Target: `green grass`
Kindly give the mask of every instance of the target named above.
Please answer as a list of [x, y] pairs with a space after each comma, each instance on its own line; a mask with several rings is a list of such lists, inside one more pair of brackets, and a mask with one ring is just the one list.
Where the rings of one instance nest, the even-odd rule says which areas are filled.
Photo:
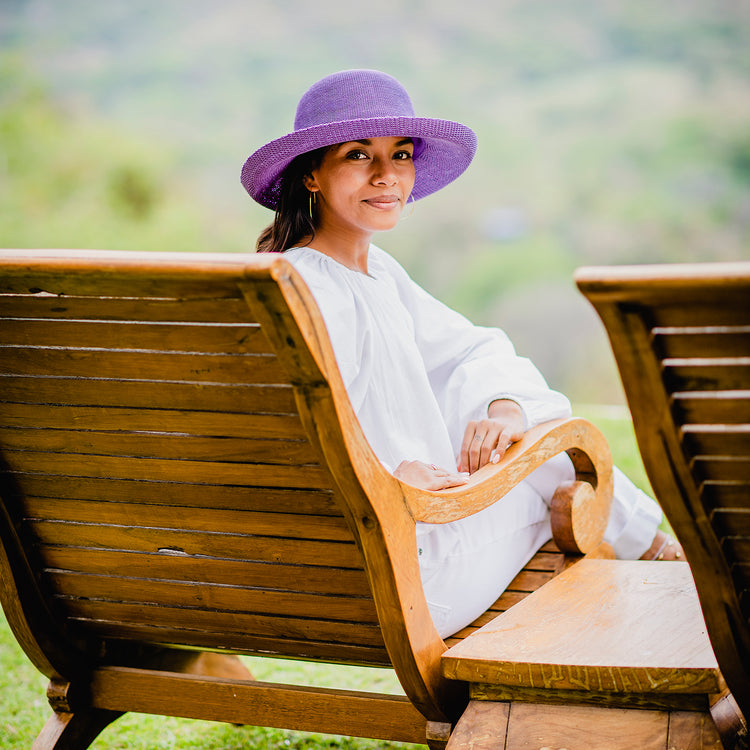
[[[613, 456], [613, 463], [617, 466], [642, 490], [653, 497], [654, 495], [645, 470], [637, 444], [629, 411], [623, 406], [574, 405], [573, 409], [575, 415], [589, 420], [599, 428], [606, 438]], [[662, 521], [660, 528], [669, 533], [673, 533], [666, 517]]]
[[[127, 714], [105, 729], [91, 746], [92, 750], [246, 750], [319, 750], [326, 747], [347, 750], [416, 750], [423, 746], [253, 727], [240, 727], [211, 722], [135, 714]], [[5, 750], [21, 750], [29, 747], [51, 713], [45, 694], [47, 679], [32, 666], [14, 639], [4, 615], [0, 615], [0, 704], [3, 708], [0, 724], [0, 746]], [[302, 662], [248, 657], [243, 659], [256, 678], [305, 685], [311, 684], [360, 690], [381, 691], [393, 694], [403, 693], [394, 674], [391, 670], [310, 664]]]
[[[413, 750], [423, 746], [250, 727], [240, 727], [208, 722], [132, 714], [128, 714], [107, 728], [91, 746], [93, 750], [227, 750], [252, 748], [256, 750], [319, 750], [323, 748], [338, 748], [346, 750]], [[29, 747], [51, 713], [44, 694], [47, 680], [31, 665], [16, 642], [4, 617], [0, 615], [0, 701], [3, 708], [0, 720], [0, 736], [4, 750], [21, 750]], [[402, 692], [393, 673], [389, 670], [324, 665], [260, 658], [245, 658], [246, 663], [256, 678], [302, 685], [316, 685], [398, 693]], [[626, 410], [588, 406], [575, 409], [577, 414], [594, 422], [607, 437], [616, 463], [645, 491], [649, 488]]]
[[608, 442], [613, 458], [613, 463], [617, 466], [643, 491], [652, 494], [650, 485], [638, 449], [629, 412], [625, 406], [618, 406], [578, 405], [574, 404], [573, 409], [574, 415], [588, 420], [601, 430]]

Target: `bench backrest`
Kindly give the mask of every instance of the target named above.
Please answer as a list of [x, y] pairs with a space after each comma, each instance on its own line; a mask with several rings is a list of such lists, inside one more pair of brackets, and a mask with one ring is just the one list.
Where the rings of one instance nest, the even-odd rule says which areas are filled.
[[576, 281], [604, 321], [621, 374], [643, 460], [653, 488], [688, 556], [716, 656], [727, 682], [746, 716], [750, 716], [750, 263], [732, 263], [580, 269]]
[[[123, 640], [352, 663], [395, 666], [408, 696], [427, 716], [440, 720], [453, 689], [439, 675], [439, 655], [444, 647], [432, 624], [420, 586], [413, 522], [396, 482], [373, 456], [348, 405], [319, 312], [306, 288], [281, 256], [198, 255], [22, 251], [0, 258], [0, 491], [6, 515], [0, 521], [9, 567], [26, 610], [23, 616], [40, 646], [36, 664], [53, 673], [79, 638], [102, 645]], [[58, 631], [70, 633], [71, 644], [54, 642]], [[48, 606], [51, 623], [33, 614]]]

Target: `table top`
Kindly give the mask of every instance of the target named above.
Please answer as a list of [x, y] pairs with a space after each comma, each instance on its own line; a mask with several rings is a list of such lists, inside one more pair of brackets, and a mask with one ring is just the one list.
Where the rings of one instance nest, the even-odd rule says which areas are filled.
[[446, 677], [477, 683], [523, 688], [630, 693], [713, 693], [721, 690], [722, 681], [708, 636], [689, 566], [686, 562], [663, 562], [583, 559], [443, 654], [442, 667]]

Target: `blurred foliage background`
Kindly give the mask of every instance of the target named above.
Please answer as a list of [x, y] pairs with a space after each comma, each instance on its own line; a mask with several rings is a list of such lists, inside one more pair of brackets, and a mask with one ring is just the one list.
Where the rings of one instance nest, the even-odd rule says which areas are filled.
[[108, 0], [104, 4], [78, 0], [0, 0], [0, 244], [5, 247], [89, 247], [122, 249], [252, 252], [257, 234], [272, 216], [247, 198], [239, 183], [240, 166], [253, 149], [291, 130], [296, 102], [310, 84], [331, 71], [368, 66], [389, 72], [406, 84], [419, 114], [459, 120], [476, 129], [480, 145], [476, 161], [459, 181], [419, 204], [394, 232], [377, 238], [430, 291], [479, 323], [505, 327], [519, 350], [538, 364], [552, 385], [581, 403], [622, 403], [619, 383], [598, 321], [572, 285], [571, 274], [578, 265], [724, 260], [750, 257], [750, 0], [683, 0], [679, 3], [655, 3], [650, 0], [449, 0], [382, 0], [375, 4], [344, 0], [212, 0]]

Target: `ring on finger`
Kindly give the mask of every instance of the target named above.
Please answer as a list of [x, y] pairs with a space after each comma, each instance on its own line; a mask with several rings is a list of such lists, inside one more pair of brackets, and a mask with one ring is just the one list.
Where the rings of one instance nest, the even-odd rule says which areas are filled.
[[483, 441], [484, 437], [485, 436], [479, 435], [475, 435], [475, 436], [474, 440]]

